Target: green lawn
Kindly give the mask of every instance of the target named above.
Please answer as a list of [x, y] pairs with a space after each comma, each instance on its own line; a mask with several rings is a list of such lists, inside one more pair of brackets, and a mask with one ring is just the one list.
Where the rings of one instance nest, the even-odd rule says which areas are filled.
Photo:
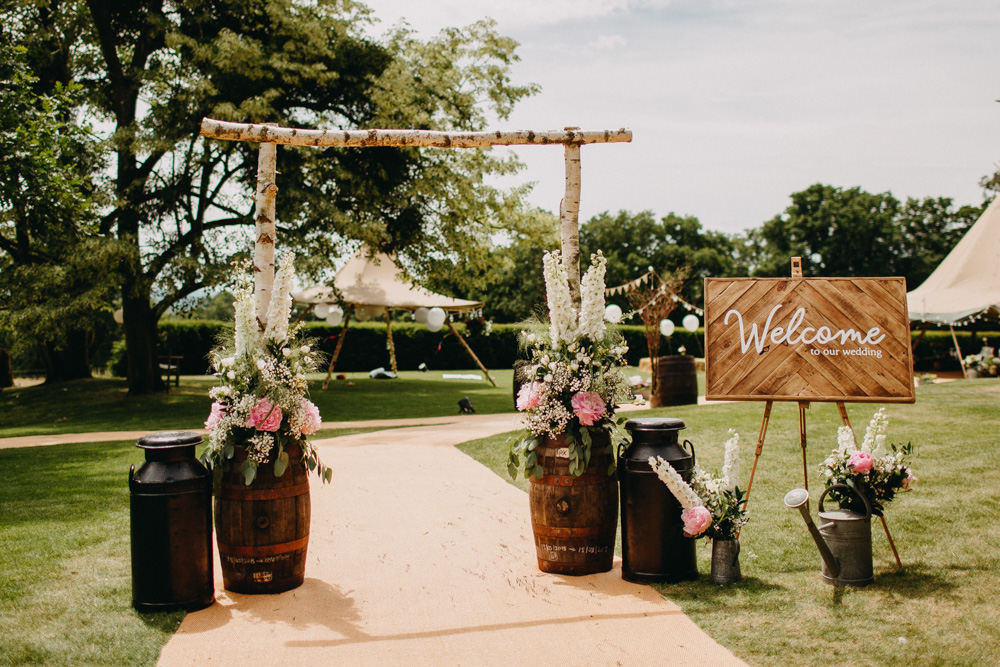
[[[709, 584], [710, 542], [699, 546], [699, 581], [657, 587], [716, 639], [753, 665], [824, 665], [840, 661], [853, 664], [970, 665], [997, 664], [1000, 643], [1000, 495], [998, 420], [1000, 413], [1000, 380], [970, 380], [920, 387], [914, 405], [888, 405], [890, 442], [913, 442], [917, 451], [912, 465], [919, 480], [915, 491], [900, 495], [887, 509], [887, 520], [906, 570], [899, 573], [880, 525], [873, 523], [875, 583], [864, 589], [836, 589], [820, 581], [820, 558], [798, 512], [783, 507], [783, 495], [803, 482], [796, 404], [776, 402], [751, 494], [751, 520], [741, 535], [743, 583], [722, 587]], [[718, 471], [727, 428], [736, 428], [742, 436], [743, 483], [748, 477], [763, 410], [762, 403], [724, 403], [715, 405], [667, 408], [648, 413], [682, 418], [689, 428], [682, 435], [694, 442], [701, 465]], [[833, 404], [813, 404], [807, 412], [809, 486], [815, 501], [821, 488], [819, 465], [835, 443], [839, 417]], [[507, 479], [505, 435], [459, 446]], [[848, 405], [853, 425], [862, 434], [876, 406]]]
[[[124, 380], [98, 378], [61, 383], [53, 386], [40, 385], [0, 391], [0, 437], [62, 434], [66, 433], [141, 430], [151, 431], [202, 428], [211, 404], [207, 391], [214, 385], [211, 376], [183, 376], [179, 387], [171, 387], [170, 393], [129, 398]], [[352, 421], [390, 418], [410, 418], [454, 415], [458, 413], [458, 400], [467, 395], [478, 413], [513, 412], [512, 370], [490, 371], [498, 385], [495, 389], [486, 381], [444, 379], [441, 372], [403, 372], [396, 380], [373, 380], [365, 373], [349, 373], [346, 380], [331, 382], [329, 389], [322, 390], [323, 374], [311, 375], [311, 398], [319, 407], [324, 421]], [[460, 375], [477, 371], [454, 371]]]

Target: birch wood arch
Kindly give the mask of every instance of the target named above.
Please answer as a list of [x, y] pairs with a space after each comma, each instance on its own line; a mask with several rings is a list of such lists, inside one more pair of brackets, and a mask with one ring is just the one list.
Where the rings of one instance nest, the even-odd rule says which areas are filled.
[[327, 147], [407, 147], [470, 148], [493, 146], [536, 145], [563, 145], [565, 154], [565, 194], [560, 206], [561, 244], [564, 261], [576, 269], [569, 271], [571, 292], [576, 306], [580, 306], [579, 235], [578, 219], [581, 187], [580, 147], [589, 144], [631, 142], [632, 131], [624, 128], [613, 130], [583, 130], [573, 127], [550, 131], [494, 131], [460, 132], [402, 129], [333, 130], [288, 128], [269, 123], [237, 123], [204, 118], [201, 125], [201, 135], [212, 139], [260, 143], [255, 211], [255, 249], [254, 258], [255, 296], [258, 321], [262, 327], [266, 325], [266, 316], [273, 286], [274, 273], [276, 176], [276, 145]]

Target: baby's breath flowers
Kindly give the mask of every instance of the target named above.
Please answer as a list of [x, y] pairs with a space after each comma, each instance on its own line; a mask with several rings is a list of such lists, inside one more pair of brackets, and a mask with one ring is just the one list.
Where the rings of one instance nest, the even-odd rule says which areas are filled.
[[510, 443], [508, 471], [514, 477], [524, 460], [524, 475], [540, 477], [542, 473], [535, 451], [542, 438], [566, 433], [570, 451], [570, 472], [580, 476], [590, 462], [591, 429], [610, 431], [622, 436], [614, 414], [618, 404], [630, 400], [632, 395], [623, 369], [627, 347], [619, 334], [608, 329], [604, 322], [604, 279], [606, 260], [600, 252], [591, 257], [591, 266], [581, 280], [581, 306], [578, 314], [570, 296], [567, 273], [559, 252], [546, 253], [543, 262], [549, 318], [548, 327], [522, 331], [518, 341], [532, 359], [518, 378], [524, 382], [517, 397], [517, 409], [521, 411], [525, 432]]
[[210, 431], [206, 456], [218, 476], [230, 466], [239, 447], [247, 454], [240, 468], [248, 485], [256, 476], [258, 467], [273, 461], [275, 476], [282, 476], [290, 460], [284, 448], [295, 441], [301, 447], [304, 463], [328, 482], [332, 477], [332, 471], [321, 463], [315, 450], [305, 437], [319, 429], [321, 420], [318, 408], [307, 398], [308, 386], [306, 373], [316, 370], [321, 360], [310, 342], [301, 339], [296, 326], [290, 326], [291, 292], [294, 280], [293, 256], [285, 255], [275, 278], [275, 290], [268, 312], [267, 326], [262, 329], [257, 322], [252, 281], [245, 270], [241, 271], [235, 292], [235, 325], [232, 335], [225, 337], [210, 355], [213, 370], [220, 383], [208, 392], [213, 402], [205, 427]]

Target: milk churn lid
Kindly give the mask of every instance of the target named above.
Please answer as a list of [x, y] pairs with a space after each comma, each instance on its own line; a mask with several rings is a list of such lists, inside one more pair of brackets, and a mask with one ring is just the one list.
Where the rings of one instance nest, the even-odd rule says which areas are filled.
[[686, 428], [685, 423], [681, 419], [665, 417], [647, 417], [630, 419], [625, 423], [625, 428], [631, 431], [668, 431], [681, 430]]
[[136, 444], [137, 448], [148, 449], [164, 449], [188, 446], [197, 445], [202, 443], [202, 436], [197, 433], [188, 431], [167, 431], [149, 434], [139, 439]]

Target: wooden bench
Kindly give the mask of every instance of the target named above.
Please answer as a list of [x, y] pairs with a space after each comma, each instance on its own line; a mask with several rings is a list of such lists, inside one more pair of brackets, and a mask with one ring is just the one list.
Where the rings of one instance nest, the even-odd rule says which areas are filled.
[[168, 392], [172, 375], [174, 380], [174, 385], [179, 387], [179, 371], [180, 363], [183, 358], [183, 355], [163, 355], [159, 357], [159, 367], [161, 376], [165, 376], [167, 392]]

